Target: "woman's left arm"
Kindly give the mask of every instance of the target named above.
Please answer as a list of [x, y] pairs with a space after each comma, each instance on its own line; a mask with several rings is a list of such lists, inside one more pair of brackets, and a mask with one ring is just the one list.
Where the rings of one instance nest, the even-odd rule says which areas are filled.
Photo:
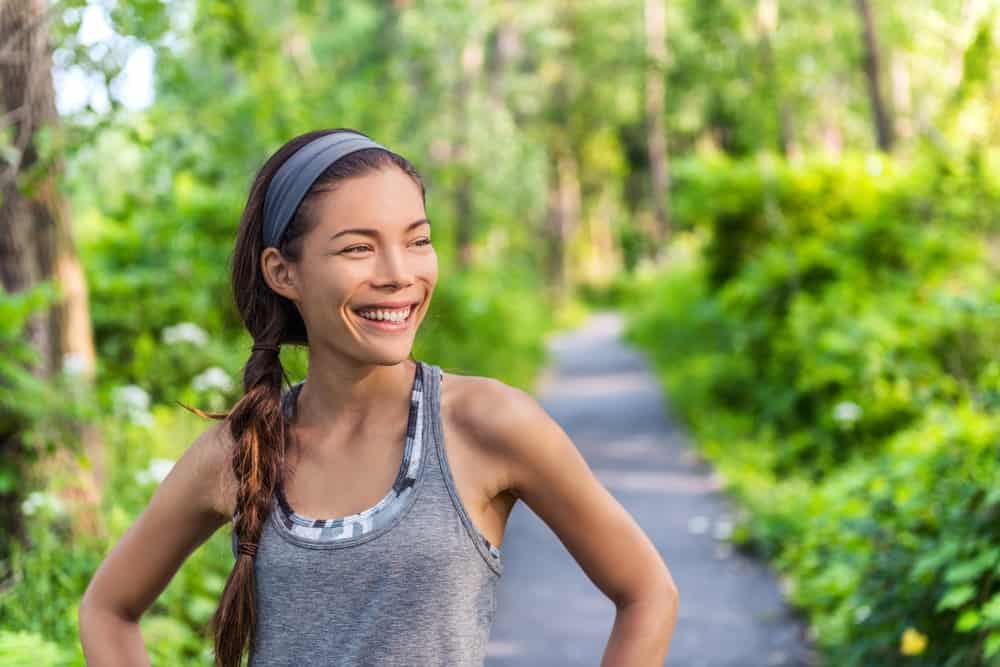
[[478, 411], [485, 421], [481, 433], [506, 464], [509, 491], [522, 500], [549, 526], [592, 581], [617, 607], [616, 617], [600, 667], [660, 667], [664, 663], [676, 620], [679, 598], [677, 588], [667, 567], [654, 545], [629, 513], [598, 480], [573, 442], [559, 425], [530, 394], [492, 379], [486, 392], [492, 405], [504, 408]]

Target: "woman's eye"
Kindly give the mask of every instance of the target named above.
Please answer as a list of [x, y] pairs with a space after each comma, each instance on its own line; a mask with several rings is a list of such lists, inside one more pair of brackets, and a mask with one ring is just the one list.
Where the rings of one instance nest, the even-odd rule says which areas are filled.
[[[360, 245], [356, 246], [352, 246], [344, 249], [342, 252], [347, 253], [352, 253], [357, 254], [356, 251], [363, 251], [370, 250], [372, 246], [366, 245]], [[431, 244], [431, 240], [429, 238], [425, 238], [414, 242], [418, 245], [425, 246]]]

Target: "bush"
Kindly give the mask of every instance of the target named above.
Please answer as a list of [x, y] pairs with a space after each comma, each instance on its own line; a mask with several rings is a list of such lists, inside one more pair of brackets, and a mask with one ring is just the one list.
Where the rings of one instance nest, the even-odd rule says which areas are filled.
[[857, 159], [840, 167], [751, 163], [687, 164], [676, 206], [701, 250], [668, 270], [630, 306], [629, 338], [647, 350], [659, 369], [677, 416], [685, 421], [746, 511], [734, 534], [736, 541], [773, 559], [788, 580], [790, 599], [809, 614], [815, 636], [832, 664], [849, 666], [906, 664], [944, 666], [996, 664], [1000, 657], [1000, 494], [997, 490], [1000, 380], [997, 274], [986, 243], [996, 216], [996, 186], [963, 161], [920, 156], [905, 172], [880, 157], [880, 169], [866, 175]]

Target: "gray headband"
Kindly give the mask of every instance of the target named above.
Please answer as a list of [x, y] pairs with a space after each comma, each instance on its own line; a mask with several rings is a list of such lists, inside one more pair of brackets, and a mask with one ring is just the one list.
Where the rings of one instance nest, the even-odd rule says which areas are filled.
[[283, 163], [269, 184], [265, 197], [263, 231], [263, 247], [276, 246], [305, 194], [323, 171], [340, 158], [350, 153], [367, 148], [386, 148], [366, 137], [353, 132], [341, 131], [321, 136], [302, 147]]

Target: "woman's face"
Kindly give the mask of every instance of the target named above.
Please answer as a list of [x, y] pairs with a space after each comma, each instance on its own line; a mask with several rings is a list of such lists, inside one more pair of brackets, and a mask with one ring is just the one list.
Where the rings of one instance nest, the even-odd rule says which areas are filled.
[[437, 280], [438, 264], [419, 186], [399, 168], [389, 167], [339, 183], [333, 190], [315, 194], [309, 203], [316, 225], [304, 238], [301, 261], [275, 273], [278, 281], [289, 280], [288, 290], [280, 291], [296, 303], [306, 325], [311, 349], [321, 346], [364, 363], [390, 365], [407, 359], [412, 349], [415, 334], [426, 313]]

